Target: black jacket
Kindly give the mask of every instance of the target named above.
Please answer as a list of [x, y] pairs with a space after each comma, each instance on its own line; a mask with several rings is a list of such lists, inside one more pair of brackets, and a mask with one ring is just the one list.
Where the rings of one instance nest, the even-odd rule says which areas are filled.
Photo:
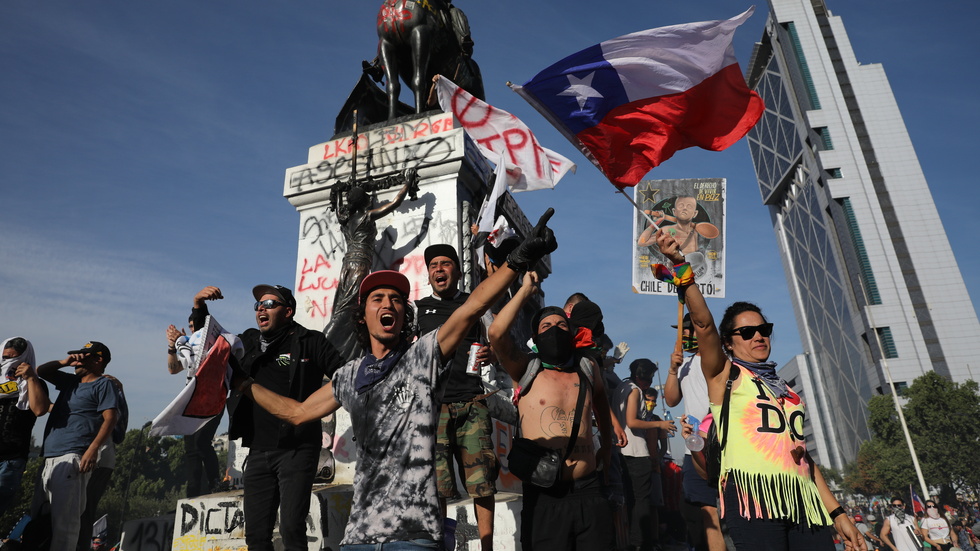
[[[330, 345], [322, 333], [308, 329], [292, 321], [292, 326], [282, 341], [269, 346], [264, 353], [261, 349], [260, 340], [261, 332], [257, 329], [249, 329], [240, 336], [244, 346], [244, 354], [240, 363], [243, 370], [254, 378], [263, 367], [277, 360], [282, 355], [289, 354], [288, 397], [302, 402], [324, 384], [324, 377], [331, 377], [341, 365], [341, 359], [335, 348]], [[243, 445], [251, 447], [254, 435], [253, 411], [256, 406], [253, 401], [234, 389], [228, 400], [229, 422], [229, 439], [243, 438]], [[321, 446], [321, 430], [319, 422], [312, 422], [297, 426], [279, 420], [278, 448], [286, 449], [307, 445]]]

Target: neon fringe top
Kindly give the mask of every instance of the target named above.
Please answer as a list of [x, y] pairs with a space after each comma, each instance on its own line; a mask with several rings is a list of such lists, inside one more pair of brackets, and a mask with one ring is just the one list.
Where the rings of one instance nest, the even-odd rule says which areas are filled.
[[[813, 469], [807, 458], [803, 429], [806, 407], [799, 396], [789, 388], [790, 397], [778, 399], [768, 387], [749, 370], [733, 364], [732, 369], [740, 369], [740, 384], [732, 391], [730, 399], [727, 443], [722, 455], [719, 489], [721, 497], [728, 482], [734, 485], [739, 501], [739, 515], [744, 518], [779, 519], [815, 526], [831, 525], [832, 521], [822, 502], [814, 478]], [[717, 421], [721, 414], [721, 404], [711, 403], [709, 408]], [[724, 499], [721, 499], [721, 514], [724, 518]]]

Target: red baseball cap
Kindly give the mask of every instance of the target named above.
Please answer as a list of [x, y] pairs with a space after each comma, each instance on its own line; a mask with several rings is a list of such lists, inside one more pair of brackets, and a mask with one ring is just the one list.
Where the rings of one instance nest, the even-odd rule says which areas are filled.
[[397, 271], [391, 270], [381, 270], [368, 274], [362, 281], [359, 288], [359, 299], [361, 299], [374, 289], [380, 287], [392, 287], [407, 298], [410, 294], [411, 288], [408, 278], [403, 274]]

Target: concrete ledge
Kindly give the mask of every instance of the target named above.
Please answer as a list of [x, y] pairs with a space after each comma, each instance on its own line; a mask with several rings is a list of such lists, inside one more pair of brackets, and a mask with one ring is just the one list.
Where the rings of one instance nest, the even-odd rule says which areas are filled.
[[[229, 550], [245, 549], [244, 528], [243, 489], [180, 500], [173, 520], [172, 551]], [[310, 512], [306, 519], [309, 551], [338, 550], [349, 515], [353, 491], [352, 486], [347, 484], [316, 485], [311, 495]], [[502, 492], [496, 495], [494, 542], [494, 551], [519, 551], [520, 512], [522, 508], [522, 496], [516, 493]], [[480, 545], [471, 498], [449, 502], [447, 515], [457, 521], [456, 536], [456, 550], [479, 551]], [[127, 532], [134, 533], [145, 523], [160, 524], [159, 518], [127, 523]], [[284, 549], [276, 528], [274, 543], [277, 550]]]

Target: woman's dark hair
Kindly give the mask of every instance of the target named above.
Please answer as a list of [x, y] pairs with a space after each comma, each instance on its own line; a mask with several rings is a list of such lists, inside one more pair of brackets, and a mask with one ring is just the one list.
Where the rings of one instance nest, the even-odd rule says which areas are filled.
[[23, 354], [27, 348], [27, 342], [25, 338], [19, 337], [10, 338], [5, 347], [14, 349], [17, 353], [19, 355]]
[[[359, 301], [355, 310], [353, 318], [355, 325], [355, 330], [358, 343], [365, 352], [370, 352], [370, 336], [364, 319], [366, 310], [366, 305], [364, 301]], [[405, 311], [404, 322], [400, 337], [406, 342], [411, 342], [415, 330], [414, 323], [414, 310], [410, 302], [407, 297], [403, 296], [405, 306]]]
[[720, 337], [723, 345], [730, 345], [732, 341], [732, 331], [734, 328], [735, 318], [739, 315], [746, 312], [754, 312], [760, 315], [763, 319], [764, 324], [768, 322], [758, 306], [748, 302], [740, 301], [732, 304], [726, 309], [719, 327]]

